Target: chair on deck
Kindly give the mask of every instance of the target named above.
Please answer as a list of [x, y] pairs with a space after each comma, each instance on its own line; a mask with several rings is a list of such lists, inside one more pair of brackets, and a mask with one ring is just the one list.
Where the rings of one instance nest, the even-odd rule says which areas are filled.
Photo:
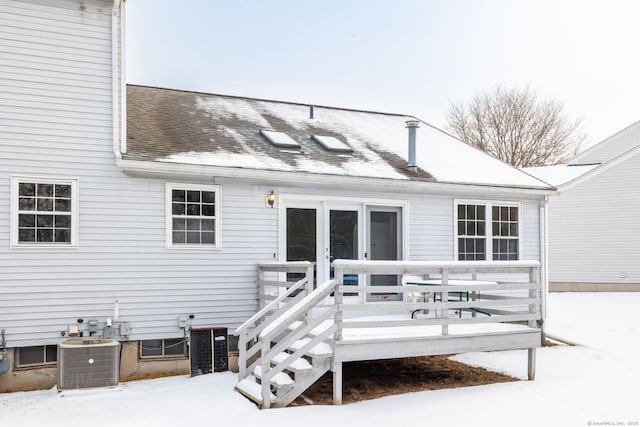
[[[415, 292], [405, 292], [405, 301], [409, 303], [429, 302], [430, 297], [432, 292], [420, 290]], [[412, 275], [403, 275], [402, 280], [402, 286], [418, 284], [424, 280], [424, 278], [418, 276]], [[415, 314], [422, 311], [422, 314], [428, 314], [430, 310], [426, 309], [420, 309], [416, 310], [411, 310], [411, 318], [415, 318]]]

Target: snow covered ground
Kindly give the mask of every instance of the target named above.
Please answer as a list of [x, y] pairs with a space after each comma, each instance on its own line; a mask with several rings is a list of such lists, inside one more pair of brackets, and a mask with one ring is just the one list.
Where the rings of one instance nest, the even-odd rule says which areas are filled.
[[55, 389], [22, 393], [0, 394], [0, 426], [75, 426], [90, 427], [123, 426], [215, 426], [225, 425], [248, 426], [381, 426], [595, 426], [599, 425], [640, 426], [640, 346], [639, 321], [640, 293], [568, 293], [550, 295], [547, 332], [578, 343], [578, 347], [562, 346], [538, 349], [536, 381], [526, 381], [527, 351], [477, 353], [455, 356], [456, 360], [507, 373], [523, 381], [456, 389], [419, 392], [341, 406], [314, 406], [261, 410], [233, 390], [236, 380], [235, 373], [218, 373], [191, 378], [184, 376], [125, 383], [114, 389], [67, 391], [59, 394]]

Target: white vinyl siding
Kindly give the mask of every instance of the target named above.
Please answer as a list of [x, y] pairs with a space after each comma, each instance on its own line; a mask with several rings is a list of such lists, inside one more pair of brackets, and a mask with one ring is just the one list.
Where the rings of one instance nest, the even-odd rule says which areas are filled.
[[549, 277], [551, 282], [576, 283], [640, 283], [640, 215], [640, 194], [637, 187], [640, 177], [640, 155], [636, 155], [565, 191], [550, 200], [549, 205]]
[[[111, 2], [58, 0], [12, 1], [0, 1], [0, 92], [0, 114], [2, 118], [0, 172], [0, 323], [12, 348], [59, 343], [62, 331], [79, 319], [98, 319], [99, 334], [108, 318], [113, 318], [115, 300], [119, 300], [119, 318], [131, 324], [130, 340], [176, 339], [184, 337], [176, 322], [179, 316], [194, 314], [192, 327], [226, 327], [233, 330], [257, 311], [257, 264], [279, 260], [279, 206], [270, 209], [264, 201], [269, 192], [378, 200], [398, 200], [398, 192], [389, 190], [321, 186], [314, 188], [298, 183], [283, 187], [210, 176], [128, 175], [116, 167], [112, 136], [111, 75]], [[77, 250], [11, 250], [11, 176], [72, 177], [78, 180]], [[200, 188], [217, 183], [219, 187], [217, 251], [191, 249], [167, 250], [166, 181], [179, 180]], [[407, 258], [414, 260], [451, 260], [454, 254], [453, 197], [478, 197], [478, 192], [491, 195], [491, 187], [479, 189], [471, 186], [462, 194], [401, 193], [407, 201]], [[538, 200], [523, 201], [524, 259], [537, 259]]]

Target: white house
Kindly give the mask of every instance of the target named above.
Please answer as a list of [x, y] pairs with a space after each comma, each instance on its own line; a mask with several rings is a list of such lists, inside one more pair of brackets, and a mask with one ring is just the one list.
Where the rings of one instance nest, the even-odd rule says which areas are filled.
[[640, 224], [637, 213], [640, 208], [640, 193], [636, 187], [640, 179], [640, 122], [637, 122], [575, 156], [565, 165], [525, 169], [530, 173], [558, 188], [561, 196], [552, 198], [549, 204], [549, 267], [548, 271], [550, 290], [561, 291], [640, 291]]
[[[412, 116], [352, 110], [140, 86], [124, 86], [123, 50], [125, 3], [94, 0], [0, 0], [0, 112], [0, 328], [5, 331], [8, 365], [0, 374], [0, 391], [52, 386], [56, 380], [57, 344], [71, 336], [109, 336], [123, 343], [120, 377], [127, 378], [158, 372], [189, 372], [188, 343], [189, 328], [227, 328], [229, 333], [253, 314], [258, 308], [257, 264], [272, 261], [308, 260], [314, 262], [318, 284], [333, 276], [333, 258], [429, 261], [478, 260], [544, 260], [546, 200], [555, 191], [550, 185], [492, 158]], [[397, 285], [393, 278], [383, 280], [380, 285]]]

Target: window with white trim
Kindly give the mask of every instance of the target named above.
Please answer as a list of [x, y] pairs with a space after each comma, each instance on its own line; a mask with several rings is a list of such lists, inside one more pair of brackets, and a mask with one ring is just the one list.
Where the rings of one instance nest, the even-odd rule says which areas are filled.
[[485, 202], [460, 200], [455, 202], [456, 222], [456, 252], [458, 260], [518, 260], [520, 256], [520, 205], [516, 203], [500, 202]]
[[12, 216], [11, 239], [13, 247], [75, 247], [77, 243], [78, 179], [69, 179], [38, 177], [13, 177], [12, 179]]
[[218, 248], [220, 244], [219, 195], [219, 186], [211, 185], [202, 185], [167, 183], [166, 187], [167, 201], [167, 238], [168, 246], [172, 248], [186, 247], [191, 248]]

